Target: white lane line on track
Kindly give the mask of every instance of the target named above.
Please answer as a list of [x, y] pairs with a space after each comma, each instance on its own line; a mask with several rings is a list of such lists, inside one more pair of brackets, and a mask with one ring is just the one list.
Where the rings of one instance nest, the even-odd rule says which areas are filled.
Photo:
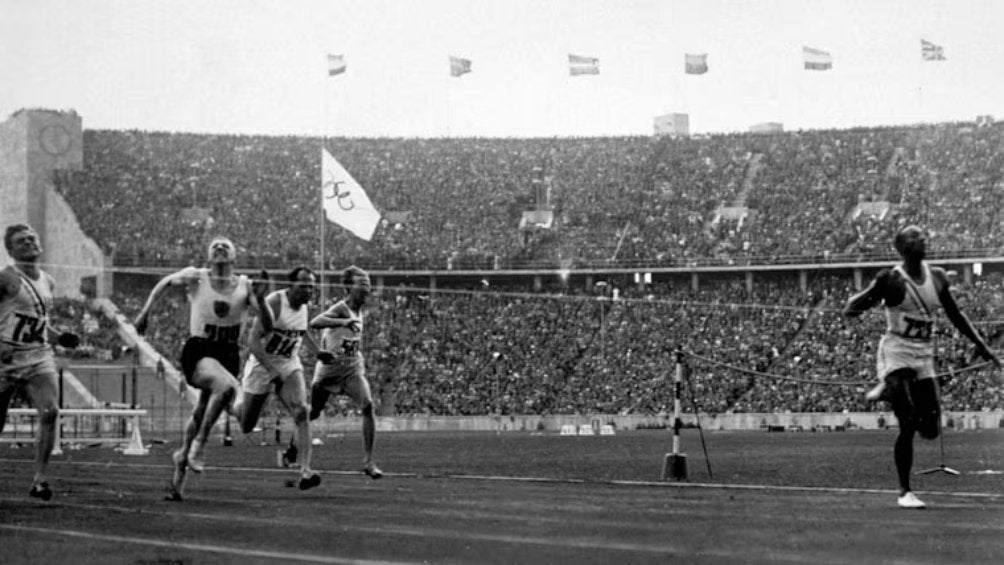
[[80, 531], [16, 525], [0, 524], [0, 529], [23, 532], [79, 538], [117, 543], [123, 543], [181, 550], [179, 549], [237, 556], [278, 560], [341, 565], [369, 565], [403, 563], [399, 562], [346, 558], [323, 555], [269, 551], [217, 545], [170, 541], [140, 537], [106, 535]]
[[[452, 479], [509, 482], [530, 482], [609, 485], [620, 486], [634, 486], [662, 488], [740, 490], [767, 491], [811, 492], [846, 494], [898, 494], [899, 490], [844, 487], [823, 487], [776, 485], [673, 482], [614, 480], [591, 481], [578, 479], [564, 479], [450, 474], [438, 476], [429, 476], [425, 478], [447, 478]], [[996, 499], [1004, 499], [1004, 493], [955, 492], [933, 491], [914, 491], [919, 494]]]
[[[714, 557], [731, 561], [751, 555], [745, 550], [739, 552], [722, 549], [709, 550], [659, 543], [652, 544], [624, 542], [593, 538], [543, 537], [458, 531], [454, 529], [421, 528], [405, 526], [385, 526], [375, 527], [344, 525], [325, 525], [331, 530], [369, 534], [491, 542], [557, 548], [612, 551], [694, 557]], [[131, 543], [163, 547], [258, 557], [295, 560], [318, 563], [358, 563], [362, 564], [391, 563], [386, 561], [370, 561], [305, 554], [296, 554], [191, 543], [179, 543], [163, 540], [94, 534], [87, 532], [0, 524], [0, 528], [31, 532], [62, 535], [103, 541]], [[129, 513], [154, 514], [167, 517], [182, 517], [220, 521], [228, 523], [247, 522], [275, 526], [275, 518], [259, 518], [243, 516], [177, 512], [165, 513], [102, 505], [60, 503], [54, 505], [68, 507]], [[771, 552], [769, 559], [773, 562], [805, 563], [807, 558], [806, 554]], [[292, 522], [285, 520], [284, 527], [318, 527], [317, 523], [300, 521]], [[814, 556], [813, 563], [844, 563], [839, 560], [828, 561], [828, 556]], [[14, 500], [0, 496], [0, 500]]]
[[[567, 478], [529, 477], [456, 474], [429, 474], [384, 472], [384, 478], [445, 479], [458, 480], [589, 485], [603, 485], [658, 488], [702, 489], [802, 492], [810, 492], [844, 494], [899, 494], [897, 489], [877, 489], [871, 488], [743, 484], [707, 483], [660, 481], [614, 480], [593, 480]], [[917, 494], [924, 495], [998, 500], [1004, 500], [1004, 493], [980, 492], [918, 491]], [[63, 463], [67, 465], [159, 469], [170, 470], [171, 465], [155, 464], [127, 464], [108, 462], [92, 462], [75, 461]], [[207, 471], [230, 471], [287, 474], [296, 473], [295, 469], [287, 469], [263, 467], [220, 467], [206, 466]], [[362, 471], [314, 470], [322, 475], [351, 476], [361, 476]], [[19, 463], [34, 464], [31, 460], [0, 459], [0, 463]]]

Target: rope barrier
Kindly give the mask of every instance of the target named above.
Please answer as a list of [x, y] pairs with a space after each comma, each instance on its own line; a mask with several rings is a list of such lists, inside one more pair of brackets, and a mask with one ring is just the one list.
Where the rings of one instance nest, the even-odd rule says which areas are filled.
[[[873, 383], [866, 381], [824, 381], [791, 377], [747, 369], [738, 366], [720, 362], [709, 358], [698, 355], [688, 351], [683, 352], [690, 357], [708, 364], [719, 366], [742, 373], [778, 380], [791, 382], [829, 386], [866, 386]], [[978, 370], [993, 364], [990, 360], [985, 362], [960, 369], [952, 370], [942, 373], [936, 374], [934, 378], [953, 377], [961, 373]]]

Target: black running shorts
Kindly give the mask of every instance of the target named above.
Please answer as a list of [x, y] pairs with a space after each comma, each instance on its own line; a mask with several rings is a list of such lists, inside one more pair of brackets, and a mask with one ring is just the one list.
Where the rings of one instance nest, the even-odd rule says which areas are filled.
[[222, 366], [236, 378], [240, 373], [240, 363], [239, 346], [234, 344], [214, 342], [200, 337], [191, 337], [185, 343], [182, 351], [181, 360], [182, 369], [188, 383], [192, 384], [191, 380], [198, 361], [204, 358], [211, 358], [220, 362]]

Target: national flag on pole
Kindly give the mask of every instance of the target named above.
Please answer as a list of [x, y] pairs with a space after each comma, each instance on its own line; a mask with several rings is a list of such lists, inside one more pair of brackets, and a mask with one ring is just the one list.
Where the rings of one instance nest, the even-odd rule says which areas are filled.
[[340, 225], [362, 239], [369, 241], [381, 219], [381, 215], [374, 207], [363, 189], [326, 149], [322, 149], [322, 195], [324, 211], [328, 220]]
[[832, 56], [827, 52], [809, 47], [803, 46], [804, 69], [809, 70], [827, 70], [832, 68]]
[[344, 55], [327, 54], [328, 60], [329, 76], [333, 76], [344, 73], [347, 68], [347, 66]]
[[944, 53], [944, 48], [931, 42], [921, 39], [922, 57], [923, 61], [942, 61], [946, 60]]
[[599, 59], [597, 58], [569, 54], [570, 76], [589, 75], [599, 75]]
[[454, 77], [459, 77], [464, 74], [472, 72], [471, 64], [471, 60], [453, 56], [449, 56], [450, 68], [450, 74]]
[[708, 72], [707, 58], [707, 54], [685, 54], [685, 73], [688, 74], [700, 75]]

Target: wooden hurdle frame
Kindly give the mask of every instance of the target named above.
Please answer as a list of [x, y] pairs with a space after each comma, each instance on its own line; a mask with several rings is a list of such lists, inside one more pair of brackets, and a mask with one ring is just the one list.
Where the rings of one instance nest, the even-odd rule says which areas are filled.
[[[124, 455], [148, 455], [148, 449], [143, 445], [140, 430], [141, 418], [147, 415], [147, 411], [142, 409], [79, 409], [67, 408], [60, 410], [60, 419], [56, 426], [54, 447], [51, 455], [63, 455], [62, 443], [75, 443], [82, 441], [78, 438], [67, 438], [62, 436], [62, 418], [69, 416], [126, 417], [131, 423], [131, 432], [129, 438], [114, 438], [92, 437], [81, 440], [86, 443], [127, 444], [123, 451]], [[37, 416], [37, 410], [21, 408], [8, 410], [8, 416]], [[20, 438], [0, 437], [0, 443], [12, 443], [22, 441]], [[32, 442], [36, 439], [32, 437]]]

